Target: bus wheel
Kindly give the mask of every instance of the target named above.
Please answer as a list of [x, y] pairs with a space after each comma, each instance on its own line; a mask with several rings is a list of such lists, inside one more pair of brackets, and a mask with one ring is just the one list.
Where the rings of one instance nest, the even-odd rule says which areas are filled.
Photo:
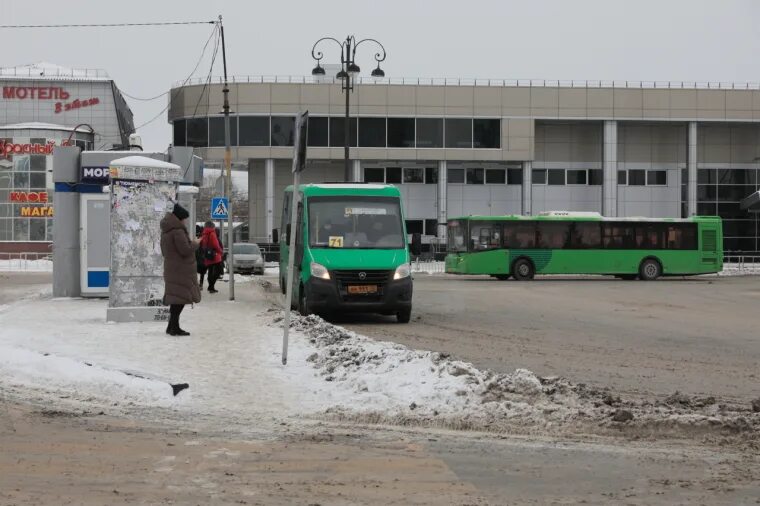
[[406, 308], [397, 312], [396, 315], [398, 323], [409, 323], [409, 322], [411, 318], [411, 308]]
[[303, 316], [308, 316], [311, 312], [309, 307], [308, 302], [307, 296], [305, 288], [301, 285], [299, 292], [299, 298], [298, 309], [299, 313]]
[[535, 273], [534, 268], [531, 262], [525, 258], [521, 258], [516, 261], [513, 266], [512, 274], [516, 280], [521, 281], [532, 280]]
[[657, 279], [661, 274], [662, 269], [660, 264], [657, 260], [649, 258], [643, 261], [640, 267], [639, 272], [639, 279], [646, 281], [651, 281]]

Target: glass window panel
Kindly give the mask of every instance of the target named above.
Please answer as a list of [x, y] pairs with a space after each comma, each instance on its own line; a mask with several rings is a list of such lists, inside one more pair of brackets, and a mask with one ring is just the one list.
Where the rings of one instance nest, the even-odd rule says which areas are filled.
[[603, 185], [603, 173], [602, 169], [588, 169], [588, 185]]
[[30, 155], [30, 171], [43, 171], [47, 170], [47, 155]]
[[756, 180], [755, 173], [757, 172], [753, 169], [717, 169], [717, 180], [718, 184], [755, 184]]
[[507, 183], [510, 185], [521, 185], [523, 182], [523, 169], [507, 169]]
[[329, 139], [328, 132], [328, 128], [329, 121], [327, 117], [309, 117], [307, 146], [315, 147], [327, 147]]
[[45, 222], [48, 220], [42, 219], [29, 219], [29, 240], [34, 241], [45, 241]]
[[665, 246], [669, 249], [692, 250], [697, 249], [698, 245], [697, 234], [697, 225], [692, 223], [681, 223], [679, 224], [669, 224], [665, 226]]
[[[330, 138], [330, 146], [335, 147], [345, 147], [345, 132], [344, 128], [345, 122], [345, 117], [330, 117], [330, 130], [329, 134]], [[356, 147], [357, 143], [357, 118], [350, 118], [350, 147]]]
[[47, 225], [46, 232], [46, 241], [50, 241], [52, 242], [54, 238], [53, 235], [53, 227], [54, 221], [53, 219], [49, 219], [45, 221]]
[[532, 184], [546, 184], [547, 180], [547, 176], [546, 169], [532, 169]]
[[569, 244], [570, 230], [572, 222], [547, 222], [541, 221], [537, 223], [537, 248], [558, 249], [564, 248]]
[[47, 174], [44, 172], [33, 172], [29, 174], [30, 180], [30, 189], [43, 190], [46, 188], [46, 184]]
[[457, 184], [465, 182], [464, 169], [448, 169], [447, 174], [447, 179], [448, 183], [457, 183]]
[[713, 201], [717, 199], [717, 186], [713, 185], [697, 185], [697, 200], [711, 200]]
[[47, 139], [45, 138], [36, 138], [32, 137], [31, 139], [30, 137], [30, 143], [33, 144], [39, 144], [44, 145], [47, 143]]
[[723, 218], [747, 218], [751, 217], [749, 213], [741, 209], [739, 203], [718, 203], [718, 215]]
[[185, 133], [186, 124], [185, 120], [175, 120], [173, 123], [173, 146], [186, 146], [186, 131]]
[[566, 178], [567, 176], [567, 184], [570, 185], [587, 185], [587, 170], [580, 170], [572, 169], [567, 171]]
[[506, 184], [506, 173], [505, 169], [486, 169], [486, 184]]
[[30, 161], [29, 156], [13, 156], [13, 171], [20, 172], [24, 171], [28, 172], [30, 169]]
[[437, 220], [433, 219], [426, 219], [425, 221], [424, 219], [425, 231], [425, 235], [435, 236], [438, 234], [437, 227]]
[[186, 120], [187, 128], [186, 141], [187, 139], [187, 146], [196, 147], [208, 147], [208, 118], [203, 118], [194, 118]]
[[443, 119], [439, 118], [416, 118], [416, 147], [421, 148], [443, 148]]
[[402, 169], [399, 167], [386, 167], [386, 183], [391, 184], [395, 184], [402, 183]]
[[752, 238], [724, 238], [724, 251], [729, 252], [753, 252], [757, 251], [756, 239]]
[[617, 173], [617, 181], [618, 185], [626, 185], [628, 184], [627, 171], [623, 170], [618, 170]]
[[647, 185], [654, 186], [663, 186], [667, 185], [667, 170], [647, 170]]
[[295, 117], [287, 116], [273, 116], [271, 119], [271, 146], [294, 146], [295, 126]]
[[386, 118], [363, 117], [359, 119], [359, 147], [386, 147]]
[[[209, 145], [216, 147], [225, 147], [225, 122], [224, 117], [209, 117]], [[237, 136], [237, 116], [230, 116], [230, 138], [231, 146], [237, 146], [238, 139]]]
[[407, 234], [412, 234], [416, 233], [423, 234], [423, 220], [406, 220], [406, 230]]
[[14, 188], [19, 189], [29, 189], [30, 177], [28, 172], [15, 172], [13, 176], [13, 184]]
[[0, 203], [0, 218], [9, 218], [13, 216], [12, 211], [12, 206], [9, 204]]
[[569, 245], [570, 248], [577, 249], [600, 249], [602, 245], [601, 234], [601, 222], [575, 222], [571, 230]]
[[239, 119], [239, 142], [240, 146], [270, 146], [270, 118], [267, 116], [241, 116]]
[[364, 181], [370, 183], [385, 183], [385, 168], [368, 168], [364, 168]]
[[730, 237], [741, 237], [756, 236], [756, 222], [753, 220], [723, 220], [723, 235]]
[[0, 241], [9, 241], [13, 240], [13, 220], [9, 219], [4, 219], [0, 218]]
[[628, 186], [646, 186], [646, 170], [638, 169], [628, 170]]
[[717, 216], [717, 203], [713, 203], [697, 202], [697, 214], [703, 216]]
[[[699, 184], [716, 183], [717, 181], [717, 171], [713, 169], [698, 169], [697, 174], [697, 181]], [[688, 181], [685, 177], [684, 184]]]
[[661, 223], [638, 223], [635, 228], [635, 239], [636, 247], [640, 249], [663, 249], [665, 242], [665, 230]]
[[425, 184], [438, 184], [438, 167], [425, 167]]
[[528, 249], [535, 248], [536, 242], [536, 222], [532, 221], [509, 221], [503, 223], [504, 243], [506, 248], [515, 249]]
[[403, 183], [424, 183], [424, 168], [403, 168]]
[[756, 191], [755, 186], [739, 185], [719, 185], [717, 188], [717, 201], [740, 201]]
[[16, 218], [12, 220], [13, 222], [13, 240], [18, 241], [29, 241], [29, 219], [23, 218]]
[[500, 136], [501, 138], [500, 125], [501, 121], [498, 119], [473, 119], [473, 146], [476, 148], [500, 148]]
[[445, 146], [448, 148], [472, 148], [472, 119], [457, 119], [447, 118], [445, 121]]
[[484, 169], [480, 168], [466, 168], [466, 184], [484, 184]]
[[415, 122], [414, 118], [388, 118], [387, 125], [388, 147], [405, 148], [411, 148], [415, 147]]
[[565, 185], [565, 169], [548, 169], [547, 180], [549, 185]]

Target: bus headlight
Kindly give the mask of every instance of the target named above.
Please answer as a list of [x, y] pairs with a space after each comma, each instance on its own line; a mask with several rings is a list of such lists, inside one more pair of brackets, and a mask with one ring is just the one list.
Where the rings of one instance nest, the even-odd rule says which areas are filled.
[[312, 277], [314, 277], [326, 280], [331, 280], [329, 272], [326, 267], [320, 264], [315, 262], [311, 262], [310, 267], [310, 272]]
[[398, 280], [406, 278], [411, 275], [411, 267], [409, 263], [404, 263], [397, 267], [393, 276], [393, 280]]

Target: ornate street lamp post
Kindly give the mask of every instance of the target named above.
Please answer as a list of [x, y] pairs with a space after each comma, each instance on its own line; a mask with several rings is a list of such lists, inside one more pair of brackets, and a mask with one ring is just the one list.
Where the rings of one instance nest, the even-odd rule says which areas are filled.
[[317, 46], [323, 41], [328, 40], [335, 42], [341, 49], [341, 69], [335, 77], [342, 81], [342, 92], [345, 92], [344, 152], [344, 178], [346, 182], [351, 181], [351, 172], [349, 156], [350, 140], [350, 93], [354, 88], [354, 81], [361, 69], [355, 62], [355, 55], [357, 47], [364, 42], [375, 42], [382, 52], [375, 53], [374, 57], [378, 66], [372, 71], [371, 76], [379, 78], [384, 77], [385, 73], [380, 67], [380, 62], [384, 61], [387, 53], [381, 43], [374, 39], [364, 39], [357, 42], [354, 36], [350, 35], [343, 42], [331, 37], [325, 37], [318, 40], [312, 48], [312, 56], [316, 62], [316, 66], [312, 71], [313, 76], [325, 76], [325, 70], [319, 63], [324, 58], [322, 51], [316, 51]]

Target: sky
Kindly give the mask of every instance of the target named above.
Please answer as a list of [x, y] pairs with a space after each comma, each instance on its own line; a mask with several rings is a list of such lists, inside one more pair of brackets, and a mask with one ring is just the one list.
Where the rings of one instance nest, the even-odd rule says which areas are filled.
[[[0, 25], [177, 21], [209, 21], [223, 15], [229, 75], [309, 75], [314, 65], [310, 52], [315, 41], [326, 35], [341, 39], [352, 33], [357, 39], [375, 38], [384, 44], [388, 59], [382, 64], [387, 77], [424, 77], [587, 80], [759, 82], [757, 59], [760, 49], [760, 2], [753, 0], [523, 0], [350, 0], [225, 1], [175, 0], [132, 0], [128, 2], [77, 0], [0, 0], [3, 14]], [[69, 67], [106, 69], [121, 90], [136, 97], [152, 97], [168, 91], [173, 83], [184, 80], [192, 70], [213, 27], [209, 25], [165, 27], [20, 29], [3, 29], [5, 43], [0, 62], [3, 67], [46, 61]], [[129, 100], [146, 149], [165, 150], [172, 138], [165, 111], [167, 96], [151, 101]], [[357, 53], [357, 62], [367, 76], [373, 67], [373, 50], [365, 45]], [[195, 75], [204, 79], [209, 72], [209, 50]], [[326, 63], [340, 58], [337, 49], [325, 45]], [[214, 68], [214, 75], [221, 75], [221, 53]]]

